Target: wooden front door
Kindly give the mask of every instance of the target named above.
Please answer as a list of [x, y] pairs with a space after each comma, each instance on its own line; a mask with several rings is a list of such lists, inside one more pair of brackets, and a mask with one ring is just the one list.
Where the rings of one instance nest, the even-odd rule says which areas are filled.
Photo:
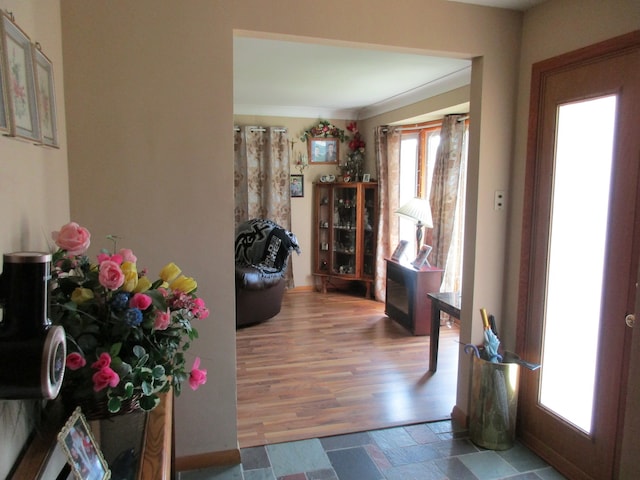
[[[521, 386], [519, 410], [519, 431], [521, 440], [571, 479], [616, 479], [624, 418], [632, 330], [625, 323], [625, 317], [634, 312], [637, 276], [640, 252], [640, 111], [640, 31], [534, 65], [524, 214], [518, 335], [518, 351], [526, 360], [542, 363], [542, 368], [536, 371], [521, 370]], [[563, 144], [564, 120], [567, 109], [601, 101], [610, 101], [611, 122], [592, 133], [589, 128], [603, 120], [604, 115], [589, 116], [584, 132], [572, 149]], [[610, 128], [611, 143], [608, 156], [589, 165], [585, 158], [600, 136]], [[562, 200], [570, 183], [580, 187], [593, 172], [606, 164], [586, 196]], [[577, 258], [572, 275], [554, 277], [557, 267], [582, 246], [588, 247]], [[576, 366], [550, 388], [543, 381], [562, 371], [563, 364]], [[593, 344], [582, 338], [589, 317], [593, 317]], [[567, 409], [557, 408], [549, 396], [560, 399], [571, 398]], [[591, 383], [579, 376], [592, 365]], [[589, 247], [601, 239], [601, 256]], [[572, 417], [584, 405], [587, 413], [580, 418]], [[603, 199], [590, 206], [591, 193]], [[586, 393], [570, 397], [587, 383]], [[559, 355], [552, 345], [553, 341], [562, 347]], [[565, 243], [565, 250], [554, 251], [559, 243]], [[585, 311], [583, 305], [595, 305]]]

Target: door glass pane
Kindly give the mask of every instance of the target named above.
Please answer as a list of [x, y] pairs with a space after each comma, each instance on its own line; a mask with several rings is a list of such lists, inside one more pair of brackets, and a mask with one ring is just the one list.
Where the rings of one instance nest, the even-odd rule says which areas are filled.
[[602, 291], [602, 283], [610, 188], [616, 97], [610, 96], [596, 99], [563, 105], [558, 108], [554, 179], [549, 246], [549, 256], [540, 394], [541, 404], [587, 433], [591, 430]]

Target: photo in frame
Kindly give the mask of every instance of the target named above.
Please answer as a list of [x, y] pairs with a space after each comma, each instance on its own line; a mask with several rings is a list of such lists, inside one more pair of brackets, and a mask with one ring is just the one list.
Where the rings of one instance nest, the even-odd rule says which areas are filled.
[[86, 419], [78, 406], [67, 421], [65, 425], [58, 435], [58, 442], [62, 448], [66, 456], [72, 472], [75, 479], [80, 480], [90, 479], [93, 480], [107, 480], [111, 478], [111, 473], [102, 453], [96, 443]]
[[422, 245], [415, 260], [411, 263], [413, 267], [419, 270], [424, 266], [431, 267], [427, 259], [427, 258], [431, 251], [433, 247], [426, 245]]
[[398, 244], [391, 257], [392, 260], [396, 261], [396, 262], [400, 260], [400, 259], [404, 253], [408, 244], [408, 240], [401, 240]]
[[57, 117], [55, 95], [53, 68], [52, 63], [46, 55], [42, 52], [39, 43], [33, 47], [33, 51], [35, 70], [35, 82], [37, 95], [41, 134], [41, 143], [47, 146], [58, 147]]
[[366, 183], [370, 182], [370, 174], [368, 173], [364, 173], [362, 177], [362, 181]]
[[308, 153], [309, 163], [336, 164], [338, 163], [339, 153], [339, 139], [330, 137], [313, 137], [308, 140]]
[[290, 195], [292, 198], [299, 197], [304, 197], [304, 176], [299, 174], [291, 174], [290, 177]]
[[40, 142], [40, 128], [35, 83], [34, 67], [32, 46], [29, 38], [12, 20], [9, 14], [0, 11], [1, 21], [1, 39], [3, 47], [4, 62], [3, 66], [6, 73], [6, 79], [8, 87], [7, 96], [9, 117], [10, 135], [20, 138]]
[[[4, 55], [4, 49], [2, 40], [0, 37], [0, 132], [7, 133], [10, 131], [9, 124], [9, 115], [7, 101], [7, 76]], [[0, 32], [2, 32], [2, 27], [0, 21]]]

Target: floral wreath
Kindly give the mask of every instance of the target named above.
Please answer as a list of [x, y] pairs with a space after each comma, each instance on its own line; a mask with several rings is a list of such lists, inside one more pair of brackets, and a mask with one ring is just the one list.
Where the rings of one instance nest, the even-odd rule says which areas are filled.
[[337, 127], [329, 122], [325, 120], [319, 120], [318, 124], [315, 125], [304, 131], [300, 139], [302, 142], [306, 142], [308, 138], [323, 137], [334, 137], [339, 138], [342, 143], [350, 138], [345, 135], [345, 131]]

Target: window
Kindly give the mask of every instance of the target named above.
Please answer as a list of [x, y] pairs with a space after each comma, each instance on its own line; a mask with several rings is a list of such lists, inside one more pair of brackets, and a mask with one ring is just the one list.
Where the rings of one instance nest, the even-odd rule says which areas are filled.
[[[440, 144], [441, 121], [407, 127], [403, 127], [400, 149], [400, 191], [399, 206], [403, 204], [413, 197], [430, 198], [432, 181], [438, 148]], [[446, 265], [441, 291], [460, 291], [462, 282], [462, 256], [464, 229], [464, 202], [466, 187], [466, 155], [468, 135], [468, 123], [467, 121], [463, 144], [463, 153], [461, 161], [459, 190], [454, 220], [452, 239]], [[409, 242], [408, 252], [416, 252], [415, 224], [404, 218], [399, 219], [399, 238]], [[430, 244], [430, 233], [427, 229], [425, 236], [425, 243]]]
[[[407, 129], [402, 133], [400, 153], [400, 192], [399, 205], [403, 205], [413, 197], [429, 198], [433, 173], [438, 145], [440, 140], [440, 122], [433, 122], [421, 127]], [[406, 252], [416, 252], [417, 248], [415, 239], [416, 225], [408, 219], [401, 217], [399, 221], [399, 238], [409, 242]]]

